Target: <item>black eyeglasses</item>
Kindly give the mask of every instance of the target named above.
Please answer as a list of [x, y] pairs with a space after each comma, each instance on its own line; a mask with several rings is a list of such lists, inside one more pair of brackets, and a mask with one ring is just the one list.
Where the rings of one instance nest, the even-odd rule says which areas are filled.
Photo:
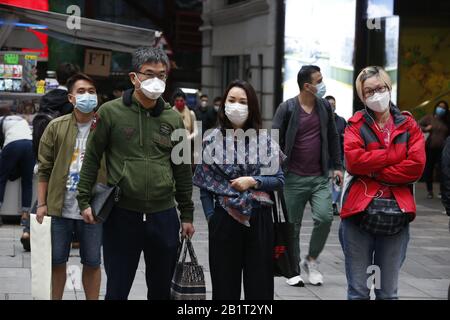
[[383, 86], [375, 89], [370, 89], [364, 92], [366, 98], [371, 97], [376, 93], [383, 93], [387, 91], [388, 89], [388, 87], [387, 86]]
[[147, 77], [147, 79], [152, 79], [156, 77], [161, 80], [164, 81], [167, 79], [167, 74], [162, 74], [156, 75], [152, 73], [144, 73], [137, 71], [136, 73], [142, 74], [143, 75]]

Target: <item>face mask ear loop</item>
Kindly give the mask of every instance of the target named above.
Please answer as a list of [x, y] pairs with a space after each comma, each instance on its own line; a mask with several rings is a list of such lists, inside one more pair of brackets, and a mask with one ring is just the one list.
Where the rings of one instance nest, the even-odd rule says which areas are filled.
[[367, 114], [371, 119], [375, 125], [377, 129], [381, 132], [381, 130], [374, 119], [371, 115], [368, 109], [367, 105], [365, 105], [365, 109]]
[[135, 74], [135, 79], [139, 82], [140, 86], [138, 89], [135, 90], [141, 90], [142, 83], [139, 79], [136, 72], [132, 72]]

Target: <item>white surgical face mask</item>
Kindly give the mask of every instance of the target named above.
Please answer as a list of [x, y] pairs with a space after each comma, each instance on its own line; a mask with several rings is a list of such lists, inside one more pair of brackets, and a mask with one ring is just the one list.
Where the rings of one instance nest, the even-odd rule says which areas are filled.
[[248, 106], [243, 104], [237, 103], [229, 103], [227, 102], [225, 106], [225, 114], [230, 121], [232, 123], [237, 126], [241, 126], [242, 125], [247, 121], [249, 113], [248, 108]]
[[146, 97], [152, 100], [156, 100], [164, 93], [165, 89], [165, 82], [156, 77], [145, 80], [141, 82], [137, 76], [136, 72], [135, 75], [137, 80], [140, 84], [140, 89], [144, 94]]
[[366, 99], [366, 103], [367, 107], [375, 112], [382, 113], [386, 111], [389, 107], [390, 103], [390, 91], [386, 91], [382, 93], [376, 93], [372, 96]]
[[207, 106], [207, 101], [201, 101], [201, 106], [202, 108], [206, 108]]

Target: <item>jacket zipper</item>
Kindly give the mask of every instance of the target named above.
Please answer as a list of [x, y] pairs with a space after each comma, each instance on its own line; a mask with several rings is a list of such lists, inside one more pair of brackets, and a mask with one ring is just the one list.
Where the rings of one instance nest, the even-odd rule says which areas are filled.
[[[391, 145], [392, 141], [394, 141], [396, 137], [405, 132], [407, 131], [405, 130], [400, 130], [400, 129], [406, 122], [405, 120], [404, 122], [399, 125], [399, 126], [395, 128], [394, 132], [396, 132], [390, 138], [389, 145]], [[384, 141], [384, 139], [380, 140], [378, 133], [378, 130], [374, 130], [373, 127], [374, 126], [369, 125], [369, 128], [374, 132], [378, 139], [380, 144], [382, 143], [380, 142], [381, 140], [383, 145], [386, 148]], [[400, 208], [400, 210], [404, 213], [406, 213], [406, 209], [404, 208]]]
[[[400, 130], [400, 129], [406, 122], [405, 120], [398, 128], [397, 126], [394, 130], [394, 134], [390, 137], [389, 145], [391, 145], [391, 142], [399, 135], [407, 131], [405, 130]], [[383, 145], [386, 149], [386, 146], [384, 142], [384, 139], [381, 138], [379, 134], [380, 134], [380, 131], [375, 129], [373, 125], [368, 125], [368, 126], [376, 136], [380, 145]]]

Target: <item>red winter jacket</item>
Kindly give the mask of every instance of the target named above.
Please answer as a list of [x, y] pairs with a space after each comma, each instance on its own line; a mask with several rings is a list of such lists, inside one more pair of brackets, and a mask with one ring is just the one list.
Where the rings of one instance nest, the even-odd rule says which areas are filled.
[[375, 195], [383, 184], [391, 186], [391, 190], [400, 208], [403, 212], [411, 214], [415, 217], [416, 208], [412, 185], [421, 177], [426, 161], [424, 137], [418, 125], [409, 112], [401, 112], [395, 107], [391, 107], [391, 114], [394, 118], [395, 130], [391, 134], [391, 143], [387, 149], [382, 135], [376, 127], [372, 119], [365, 110], [357, 112], [349, 121], [344, 136], [344, 149], [346, 169], [353, 177], [348, 186], [344, 186], [343, 206], [341, 212], [341, 219], [360, 213], [365, 210]]

